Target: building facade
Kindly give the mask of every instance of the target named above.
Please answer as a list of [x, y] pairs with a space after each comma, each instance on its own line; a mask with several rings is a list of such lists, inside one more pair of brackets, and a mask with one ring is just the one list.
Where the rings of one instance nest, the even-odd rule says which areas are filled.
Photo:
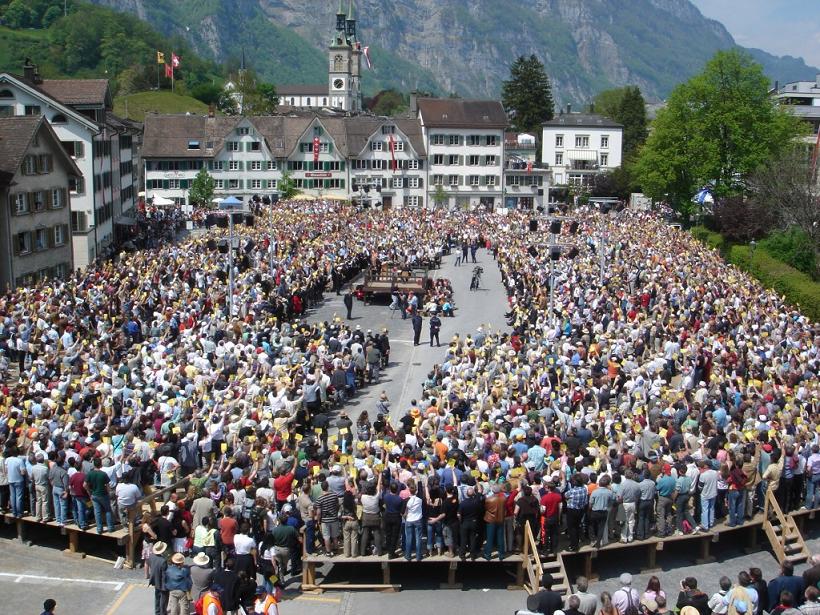
[[46, 278], [63, 278], [73, 271], [73, 259], [71, 227], [70, 183], [82, 174], [80, 169], [64, 149], [55, 132], [41, 115], [0, 118], [0, 200], [3, 204], [0, 214], [0, 289], [29, 285]]
[[115, 243], [115, 224], [117, 219], [133, 210], [136, 196], [137, 177], [133, 172], [135, 150], [133, 145], [134, 137], [138, 130], [133, 123], [120, 121], [111, 113], [112, 101], [107, 80], [87, 79], [44, 80], [39, 77], [36, 66], [26, 63], [23, 76], [0, 72], [0, 116], [43, 116], [51, 125], [66, 150], [82, 173], [71, 183], [71, 224], [75, 267], [82, 269], [109, 250]]
[[807, 140], [814, 143], [820, 130], [820, 73], [814, 81], [803, 81], [787, 83], [781, 87], [777, 84], [772, 94], [776, 102], [791, 113], [807, 122], [811, 126], [812, 134]]
[[450, 208], [502, 208], [503, 189], [504, 133], [507, 124], [507, 117], [499, 101], [420, 98], [411, 97], [411, 112], [416, 111], [423, 137], [428, 160], [427, 200], [437, 207]]
[[537, 141], [534, 135], [523, 133], [505, 133], [504, 186], [504, 206], [509, 209], [535, 209], [544, 207], [549, 191], [551, 176], [551, 170], [548, 164], [538, 163], [537, 158]]
[[621, 166], [622, 140], [623, 126], [601, 115], [584, 113], [562, 113], [542, 125], [542, 161], [552, 169], [552, 180], [555, 185], [591, 186], [597, 175]]

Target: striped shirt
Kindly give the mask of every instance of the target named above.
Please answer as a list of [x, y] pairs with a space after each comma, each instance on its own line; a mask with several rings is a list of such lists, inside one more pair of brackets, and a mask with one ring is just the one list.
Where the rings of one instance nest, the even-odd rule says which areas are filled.
[[338, 496], [330, 492], [326, 492], [321, 495], [316, 502], [316, 504], [320, 511], [320, 517], [322, 522], [328, 522], [338, 519], [339, 512], [340, 508]]

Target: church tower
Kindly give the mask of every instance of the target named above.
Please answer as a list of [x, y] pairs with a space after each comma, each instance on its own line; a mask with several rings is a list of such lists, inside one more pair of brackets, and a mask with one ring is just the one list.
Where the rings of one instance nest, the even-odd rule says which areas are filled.
[[329, 55], [329, 71], [328, 82], [330, 107], [354, 113], [362, 112], [361, 96], [361, 60], [362, 52], [361, 45], [356, 36], [356, 21], [353, 14], [353, 0], [351, 0], [346, 15], [340, 1], [336, 16], [335, 32], [328, 51]]

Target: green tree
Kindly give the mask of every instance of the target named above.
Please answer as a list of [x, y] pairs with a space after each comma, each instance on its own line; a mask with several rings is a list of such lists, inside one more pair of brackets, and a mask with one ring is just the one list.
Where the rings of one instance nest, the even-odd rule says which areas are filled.
[[8, 6], [3, 14], [4, 19], [6, 23], [10, 28], [15, 29], [25, 28], [34, 25], [36, 17], [32, 10], [30, 9], [25, 0], [13, 0], [13, 2]]
[[296, 195], [299, 191], [296, 187], [295, 182], [289, 172], [284, 172], [281, 179], [277, 182], [277, 189], [281, 199], [289, 199]]
[[448, 193], [441, 184], [437, 184], [432, 197], [434, 202], [436, 206], [441, 206], [448, 201], [449, 197]]
[[43, 15], [42, 20], [42, 24], [43, 28], [48, 28], [63, 16], [63, 11], [60, 7], [56, 6], [50, 6]]
[[623, 125], [623, 139], [622, 150], [624, 159], [631, 160], [633, 156], [643, 144], [647, 137], [647, 125], [645, 101], [638, 86], [628, 86], [622, 98], [613, 119]]
[[739, 50], [718, 51], [700, 73], [675, 89], [670, 96], [666, 108], [661, 110], [653, 124], [653, 129], [640, 153], [636, 166], [637, 179], [645, 193], [655, 199], [666, 198], [685, 213], [695, 192], [704, 185], [711, 184], [718, 197], [742, 192], [746, 178], [779, 151], [790, 143], [801, 131], [799, 120], [776, 107], [768, 95], [768, 81], [761, 68], [747, 54]]
[[217, 101], [217, 109], [222, 113], [230, 116], [239, 114], [239, 107], [236, 99], [232, 92], [222, 90]]
[[205, 83], [196, 86], [191, 89], [191, 95], [195, 98], [206, 104], [217, 104], [219, 100], [222, 89], [220, 86], [209, 83]]
[[195, 177], [192, 182], [189, 192], [189, 201], [200, 206], [211, 206], [215, 188], [215, 181], [205, 168], [202, 168]]
[[376, 115], [383, 116], [393, 116], [407, 110], [408, 106], [407, 102], [402, 94], [394, 89], [389, 89], [378, 92], [371, 100], [369, 106], [370, 110]]
[[619, 111], [622, 101], [629, 86], [613, 88], [602, 91], [597, 94], [593, 101], [593, 106], [595, 113], [614, 119]]
[[516, 59], [510, 69], [510, 79], [502, 83], [502, 103], [507, 112], [512, 114], [512, 125], [518, 132], [527, 132], [535, 135], [540, 138], [542, 123], [552, 119], [554, 115], [554, 104], [551, 91], [551, 86], [543, 64], [534, 54], [528, 57], [521, 56]]

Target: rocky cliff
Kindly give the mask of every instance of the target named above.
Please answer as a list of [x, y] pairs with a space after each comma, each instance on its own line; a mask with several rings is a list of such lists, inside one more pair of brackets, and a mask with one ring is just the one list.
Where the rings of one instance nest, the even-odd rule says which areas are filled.
[[[477, 97], [497, 97], [515, 56], [535, 54], [545, 62], [557, 102], [586, 102], [599, 90], [625, 84], [638, 84], [648, 99], [663, 99], [676, 84], [694, 74], [716, 50], [735, 46], [732, 37], [720, 23], [707, 19], [687, 0], [355, 0], [354, 10], [363, 44], [370, 46], [375, 70], [366, 72], [363, 83], [367, 93], [391, 86], [405, 91], [414, 88]], [[236, 61], [244, 47], [252, 65], [265, 77], [279, 84], [324, 81], [326, 66], [324, 51], [331, 35], [338, 4], [336, 0], [92, 0], [137, 15], [166, 33], [183, 35], [201, 52], [223, 61]], [[773, 80], [812, 79], [817, 70], [794, 58], [778, 58], [759, 50], [751, 50]]]

